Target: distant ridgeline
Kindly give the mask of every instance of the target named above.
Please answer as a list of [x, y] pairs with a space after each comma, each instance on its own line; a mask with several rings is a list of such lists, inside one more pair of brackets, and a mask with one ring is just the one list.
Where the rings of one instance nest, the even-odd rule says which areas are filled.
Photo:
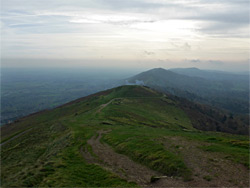
[[23, 72], [19, 73], [14, 71], [7, 72], [3, 72], [1, 95], [1, 124], [7, 124], [27, 115], [47, 109], [51, 109], [70, 101], [99, 91], [123, 85], [136, 85], [147, 86], [162, 92], [185, 98], [191, 101], [209, 105], [216, 108], [226, 110], [231, 113], [231, 117], [235, 117], [239, 115], [244, 119], [248, 119], [249, 109], [249, 76], [215, 71], [206, 71], [195, 68], [164, 70], [166, 69], [157, 68], [139, 74], [127, 79], [121, 80], [121, 75], [114, 78], [108, 74], [92, 73], [94, 72], [87, 73], [66, 71], [55, 74], [55, 71], [45, 72], [47, 71], [35, 72]]
[[197, 69], [181, 69], [166, 70], [161, 68], [157, 68], [139, 74], [128, 79], [126, 79], [125, 83], [132, 83], [140, 85], [145, 85], [163, 92], [169, 93], [177, 96], [185, 98], [194, 102], [204, 103], [218, 108], [227, 110], [232, 113], [237, 114], [249, 114], [249, 75], [239, 75], [227, 73], [220, 72], [204, 71]]

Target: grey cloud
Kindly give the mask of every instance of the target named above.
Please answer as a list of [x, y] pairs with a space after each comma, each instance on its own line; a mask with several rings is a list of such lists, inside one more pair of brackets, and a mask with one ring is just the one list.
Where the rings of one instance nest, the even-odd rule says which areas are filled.
[[[49, 10], [53, 11], [62, 10], [66, 13], [66, 12], [71, 11], [75, 11], [79, 10], [84, 12], [84, 9], [89, 8], [93, 9], [94, 11], [99, 10], [110, 10], [116, 12], [124, 11], [133, 12], [133, 8], [138, 12], [144, 12], [150, 15], [155, 15], [159, 17], [158, 20], [171, 19], [195, 20], [202, 21], [208, 21], [224, 23], [228, 23], [229, 27], [231, 23], [235, 23], [240, 27], [249, 24], [249, 6], [247, 6], [250, 2], [243, 0], [211, 0], [207, 1], [203, 0], [197, 1], [161, 1], [125, 0], [87, 0], [83, 1], [77, 0], [73, 0], [69, 1], [61, 0], [47, 1], [49, 0], [39, 1], [34, 1], [22, 0], [22, 4], [17, 2], [21, 0], [9, 0], [3, 2], [3, 6], [2, 9], [3, 15], [7, 14], [24, 16], [22, 15], [28, 15], [32, 16], [32, 12], [36, 11]], [[127, 25], [142, 21], [140, 20], [135, 20], [133, 21], [125, 21], [121, 22], [107, 21], [108, 23], [113, 24]], [[209, 10], [209, 6], [215, 4], [220, 4], [228, 10], [223, 10], [217, 9], [213, 10]], [[154, 19], [152, 20], [145, 20], [145, 22], [152, 22], [157, 21]], [[208, 29], [205, 28], [204, 31]]]
[[[171, 45], [175, 48], [173, 49], [172, 50], [177, 50], [175, 49], [181, 50], [179, 49], [186, 50], [191, 50], [191, 48], [192, 48], [190, 44], [186, 42], [185, 43], [181, 42], [171, 42]], [[171, 50], [172, 49], [169, 49], [167, 50]]]
[[[69, 33], [79, 33], [79, 36], [87, 37], [88, 35], [97, 36], [105, 36], [120, 35], [127, 38], [127, 33], [135, 33], [139, 35], [130, 34], [133, 38], [141, 38], [139, 32], [143, 33], [144, 27], [140, 30], [135, 27], [129, 27], [134, 24], [149, 23], [171, 20], [181, 20], [188, 23], [193, 23], [187, 29], [196, 36], [207, 40], [207, 36], [220, 37], [249, 38], [249, 0], [170, 0], [168, 1], [160, 0], [68, 0], [9, 0], [3, 0], [1, 10], [1, 23], [3, 38], [6, 44], [10, 41], [23, 40], [32, 40], [30, 36], [21, 34], [47, 34], [68, 33], [67, 37], [74, 36]], [[158, 48], [167, 48], [163, 50], [175, 53], [186, 50], [195, 49], [195, 43], [192, 42], [192, 38], [187, 40], [180, 35], [180, 41], [175, 40], [172, 49], [170, 37], [167, 39], [169, 43]], [[125, 17], [132, 16], [128, 19], [102, 19], [98, 20], [95, 16], [104, 17], [109, 14], [114, 18], [120, 15]], [[144, 52], [141, 50], [141, 56], [143, 52], [145, 58], [154, 55], [154, 52]], [[238, 49], [240, 44], [236, 40], [232, 42]], [[72, 22], [73, 19], [78, 20], [82, 18], [84, 22]], [[210, 64], [222, 63], [220, 62], [211, 60]], [[193, 60], [193, 63], [205, 63], [198, 60]], [[154, 33], [157, 39], [157, 31], [145, 31]], [[139, 39], [136, 41], [132, 39], [134, 43], [140, 44]], [[153, 49], [157, 55], [162, 54]], [[160, 30], [161, 24], [156, 24]], [[120, 40], [123, 45], [126, 40]], [[145, 24], [148, 28], [151, 24]], [[91, 14], [94, 15], [91, 19]], [[191, 20], [187, 22], [184, 20]], [[191, 45], [194, 45], [193, 49]]]
[[191, 46], [187, 43], [185, 43], [183, 47], [184, 50], [191, 50]]
[[192, 59], [194, 60], [189, 60], [190, 62], [195, 63], [201, 63], [201, 60], [199, 59]]
[[211, 21], [223, 23], [227, 23], [242, 24], [249, 24], [249, 10], [248, 10], [244, 8], [246, 10], [238, 10], [236, 11], [234, 10], [222, 13], [220, 12], [214, 12], [202, 13], [196, 16], [188, 16], [182, 19], [198, 20], [203, 21]]
[[27, 23], [23, 23], [19, 24], [12, 24], [8, 26], [14, 28], [23, 27], [32, 27], [43, 26], [41, 24]]
[[150, 8], [149, 9], [155, 8], [159, 8], [164, 6], [166, 4], [161, 3], [157, 3], [153, 1], [151, 2], [147, 2], [140, 0], [98, 0], [96, 1], [102, 4], [107, 7], [111, 8], [120, 9], [133, 9], [137, 8], [144, 9]]
[[219, 65], [223, 65], [225, 63], [219, 60], [207, 60], [193, 59], [188, 59], [184, 61], [186, 61], [186, 62], [195, 64], [199, 65], [200, 64], [207, 64], [219, 66]]
[[154, 52], [146, 51], [145, 49], [144, 54], [151, 56], [151, 55], [155, 55], [155, 53]]
[[210, 23], [205, 24], [204, 23], [200, 29], [197, 29], [197, 31], [214, 36], [215, 37], [232, 38], [230, 37], [237, 38], [248, 38], [249, 36], [249, 28], [248, 30], [249, 25], [247, 24], [229, 23], [210, 22]]
[[[209, 3], [221, 3], [234, 4], [238, 4], [249, 5], [249, 0], [209, 0]], [[201, 0], [198, 2], [203, 3], [208, 3], [208, 1], [206, 0]]]

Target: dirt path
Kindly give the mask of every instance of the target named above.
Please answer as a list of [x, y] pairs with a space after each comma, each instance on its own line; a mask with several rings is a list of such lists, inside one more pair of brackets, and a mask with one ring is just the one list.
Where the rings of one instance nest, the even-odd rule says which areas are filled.
[[96, 113], [100, 113], [105, 107], [114, 101], [115, 100], [120, 98], [115, 98], [111, 100], [108, 102], [108, 103], [100, 105], [100, 106]]
[[2, 146], [17, 138], [26, 133], [32, 130], [34, 128], [31, 128], [27, 130], [22, 132], [15, 136], [0, 144], [0, 146]]
[[104, 131], [99, 131], [98, 134], [99, 134], [97, 138], [94, 136], [87, 142], [92, 148], [93, 153], [97, 156], [98, 156], [99, 160], [91, 155], [85, 147], [84, 152], [82, 147], [82, 154], [85, 159], [90, 163], [94, 163], [102, 166], [106, 169], [110, 171], [111, 171], [119, 176], [124, 179], [138, 183], [138, 184], [143, 186], [147, 185], [150, 181], [150, 178], [154, 175], [159, 175], [159, 174], [151, 170], [146, 167], [136, 163], [130, 159], [126, 156], [114, 152], [112, 148], [106, 144], [104, 144], [100, 143], [100, 140], [103, 134], [108, 133]]
[[[249, 187], [249, 172], [245, 166], [238, 164], [226, 159], [226, 155], [218, 153], [212, 152], [208, 152], [204, 151], [199, 148], [200, 146], [210, 144], [208, 143], [200, 143], [180, 137], [176, 136], [177, 137], [166, 137], [164, 144], [168, 150], [171, 150], [178, 153], [182, 155], [186, 165], [193, 170], [193, 181], [189, 182], [189, 186], [194, 187], [200, 186], [201, 187]], [[179, 149], [173, 149], [177, 147]]]
[[111, 100], [105, 104], [100, 105], [99, 108], [96, 112], [96, 113], [100, 113], [103, 109], [111, 103], [116, 100], [129, 99], [139, 99], [137, 98], [142, 99], [150, 99], [163, 98], [161, 97], [124, 97], [122, 98], [115, 98]]
[[[171, 150], [168, 146], [175, 144], [181, 147], [179, 149], [184, 156], [184, 160], [188, 167], [192, 169], [193, 173], [193, 180], [191, 181], [185, 182], [179, 178], [166, 177], [153, 183], [149, 182], [152, 176], [163, 176], [161, 174], [133, 161], [129, 158], [127, 156], [116, 153], [109, 145], [100, 142], [102, 135], [109, 132], [104, 130], [98, 132], [98, 136], [94, 136], [86, 142], [92, 149], [91, 153], [86, 147], [81, 149], [81, 153], [82, 155], [88, 163], [100, 165], [107, 170], [116, 174], [120, 177], [130, 182], [135, 182], [142, 187], [248, 187], [249, 183], [248, 174], [248, 170], [242, 165], [234, 163], [225, 159], [224, 157], [206, 152], [199, 149], [197, 143], [178, 137], [167, 138], [168, 141], [164, 145]], [[211, 178], [211, 180], [206, 179], [205, 177]]]
[[[95, 136], [88, 140], [88, 145], [92, 147], [92, 154], [88, 151], [87, 147], [81, 149], [81, 153], [87, 162], [93, 164], [97, 164], [101, 166], [107, 170], [112, 172], [116, 174], [120, 177], [130, 182], [135, 182], [139, 185], [143, 187], [165, 187], [170, 186], [183, 187], [182, 181], [177, 180], [170, 177], [167, 177], [158, 181], [154, 183], [150, 183], [151, 176], [160, 176], [163, 175], [133, 161], [129, 158], [127, 156], [116, 153], [111, 147], [106, 144], [101, 144], [100, 140], [103, 134], [107, 133], [107, 131], [99, 131], [97, 137]], [[97, 156], [99, 157], [94, 157], [93, 154]]]

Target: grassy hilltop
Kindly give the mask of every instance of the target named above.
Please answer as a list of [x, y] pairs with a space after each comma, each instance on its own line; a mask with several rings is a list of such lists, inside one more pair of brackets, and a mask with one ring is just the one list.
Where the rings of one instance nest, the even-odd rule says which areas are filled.
[[[219, 125], [220, 131], [231, 132], [230, 126], [234, 121], [220, 121], [224, 115], [218, 114], [214, 111], [212, 115], [206, 114], [207, 110], [204, 107], [202, 112], [198, 112], [199, 108], [192, 108], [192, 104], [184, 101], [176, 97], [165, 95], [147, 87], [139, 86], [122, 86], [82, 98], [54, 109], [45, 111], [22, 118], [11, 124], [1, 126], [1, 187], [45, 187], [49, 186], [56, 187], [117, 187], [172, 186], [177, 187], [228, 186], [249, 186], [249, 140], [248, 136], [231, 134], [220, 132], [206, 132], [201, 130], [210, 130], [204, 122]], [[197, 120], [195, 115], [204, 114]], [[247, 130], [245, 124], [242, 129]]]

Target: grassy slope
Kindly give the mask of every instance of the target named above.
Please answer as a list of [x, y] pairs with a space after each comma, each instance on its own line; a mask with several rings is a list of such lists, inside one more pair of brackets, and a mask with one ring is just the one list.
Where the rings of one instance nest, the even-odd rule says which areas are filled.
[[[135, 86], [121, 87], [84, 98], [59, 108], [29, 117], [25, 118], [19, 122], [13, 124], [11, 128], [2, 127], [2, 140], [8, 140], [19, 132], [33, 126], [32, 130], [2, 146], [1, 157], [2, 175], [1, 173], [2, 186], [68, 186], [72, 187], [91, 186], [135, 186], [135, 183], [129, 183], [113, 174], [96, 165], [86, 163], [79, 151], [81, 146], [85, 145], [88, 139], [96, 134], [97, 130], [104, 129], [111, 130], [110, 133], [103, 137], [102, 141], [106, 142], [112, 146], [117, 152], [127, 155], [134, 160], [162, 173], [171, 176], [178, 176], [186, 180], [192, 179], [192, 169], [188, 168], [183, 159], [185, 156], [166, 149], [159, 140], [165, 137], [180, 136], [194, 141], [198, 143], [208, 143], [209, 145], [201, 145], [200, 149], [209, 152], [222, 153], [226, 155], [227, 159], [249, 166], [248, 156], [249, 142], [248, 137], [242, 136], [234, 136], [229, 134], [198, 131], [192, 127], [191, 122], [185, 112], [175, 105], [176, 101], [169, 99], [161, 94], [146, 88]], [[105, 107], [98, 113], [96, 113], [102, 104], [106, 103], [115, 98], [113, 102]]]

